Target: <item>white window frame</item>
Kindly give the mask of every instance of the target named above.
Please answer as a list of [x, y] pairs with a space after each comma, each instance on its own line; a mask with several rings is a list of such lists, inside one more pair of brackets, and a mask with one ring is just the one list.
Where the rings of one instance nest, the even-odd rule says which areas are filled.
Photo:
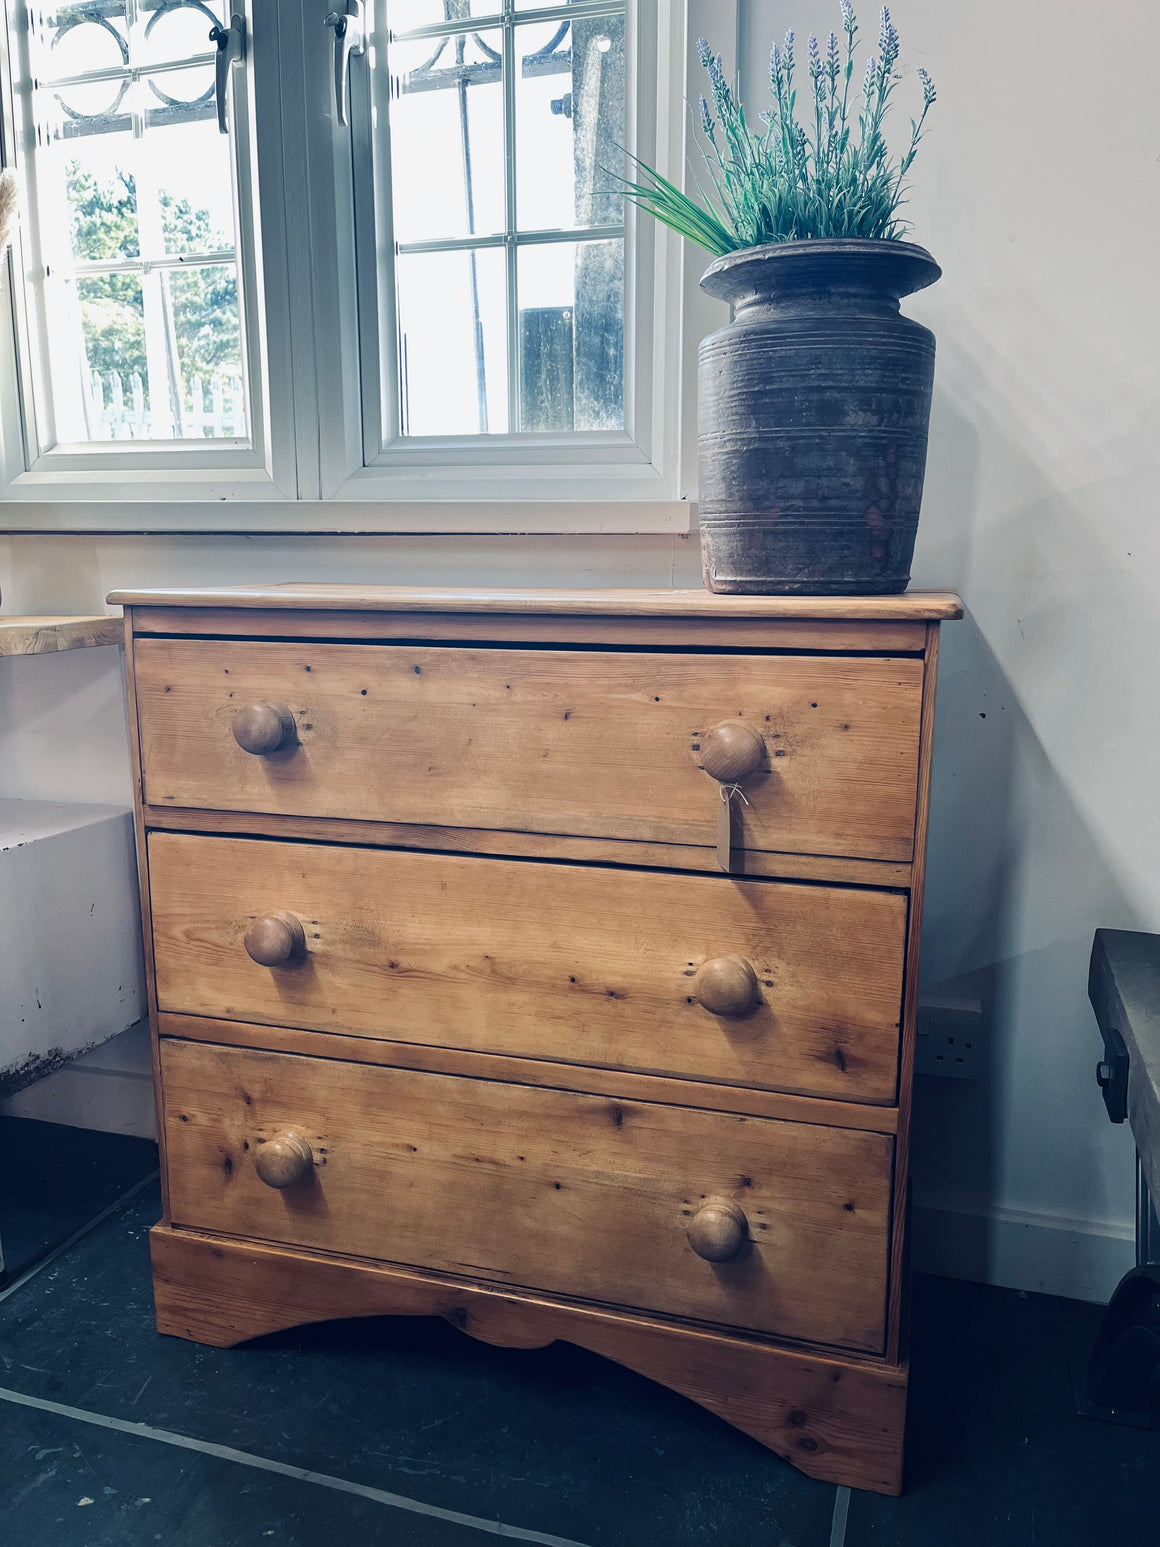
[[[84, 445], [57, 444], [40, 451], [36, 418], [51, 426], [52, 408], [34, 279], [40, 261], [37, 238], [26, 217], [34, 185], [26, 149], [35, 130], [25, 116], [28, 96], [13, 89], [27, 71], [26, 39], [16, 39], [0, 24], [0, 93], [5, 107], [0, 128], [6, 163], [14, 166], [21, 183], [23, 209], [7, 260], [5, 282], [12, 325], [0, 329], [0, 502], [66, 502], [81, 489], [94, 502], [242, 499], [260, 501], [295, 499], [298, 491], [292, 422], [289, 415], [288, 363], [279, 358], [289, 344], [280, 212], [275, 198], [260, 202], [269, 183], [280, 196], [276, 179], [257, 180], [256, 165], [280, 163], [277, 28], [269, 29], [270, 49], [247, 49], [244, 61], [232, 67], [228, 101], [238, 239], [239, 305], [244, 343], [243, 366], [250, 423], [250, 445], [212, 439], [162, 442], [96, 442]], [[277, 0], [243, 0], [248, 38], [253, 30], [252, 11], [271, 9]], [[267, 98], [272, 109], [260, 124], [254, 106]], [[0, 524], [7, 525], [7, 510], [0, 510]], [[273, 262], [262, 264], [268, 250]]]
[[[355, 200], [369, 197], [364, 140], [370, 124], [366, 62], [353, 61], [351, 131], [338, 127], [333, 100], [331, 34], [323, 23], [326, 0], [246, 0], [249, 46], [244, 68], [235, 67], [235, 111], [247, 129], [240, 197], [258, 165], [259, 226], [241, 255], [259, 307], [258, 328], [251, 327], [267, 392], [252, 391], [255, 451], [226, 453], [209, 441], [171, 451], [86, 446], [71, 466], [51, 452], [28, 467], [18, 373], [29, 369], [21, 354], [21, 285], [15, 249], [0, 277], [0, 312], [13, 311], [14, 328], [0, 328], [0, 531], [200, 531], [272, 533], [685, 533], [695, 524], [695, 364], [698, 339], [728, 318], [724, 307], [704, 296], [697, 283], [709, 255], [630, 209], [626, 234], [627, 318], [624, 432], [577, 437], [521, 436], [397, 442], [367, 460], [363, 437], [377, 412], [376, 394], [362, 392], [364, 365], [373, 357], [382, 316], [368, 309], [367, 224], [355, 230]], [[631, 148], [674, 181], [684, 182], [692, 102], [702, 89], [694, 41], [703, 31], [728, 60], [736, 60], [738, 0], [628, 0], [626, 83]], [[0, 125], [7, 163], [14, 124]], [[360, 146], [362, 184], [355, 179], [353, 147]]]

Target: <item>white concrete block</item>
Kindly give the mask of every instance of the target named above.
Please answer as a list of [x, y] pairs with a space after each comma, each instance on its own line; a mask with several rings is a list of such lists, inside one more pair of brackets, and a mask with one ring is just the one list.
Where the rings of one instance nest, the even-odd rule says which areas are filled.
[[152, 1067], [148, 1022], [143, 1020], [0, 1104], [0, 1116], [20, 1117], [96, 1130], [148, 1138], [155, 1137]]
[[144, 1014], [145, 1000], [132, 815], [116, 806], [0, 799], [0, 1086], [14, 1087], [128, 1028]]

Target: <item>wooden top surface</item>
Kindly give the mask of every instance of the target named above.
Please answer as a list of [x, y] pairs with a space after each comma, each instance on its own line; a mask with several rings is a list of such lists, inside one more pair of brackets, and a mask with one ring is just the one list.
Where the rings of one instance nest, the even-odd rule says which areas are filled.
[[246, 586], [204, 590], [182, 588], [114, 591], [107, 597], [110, 604], [131, 606], [295, 609], [432, 613], [487, 613], [568, 615], [886, 621], [952, 620], [962, 617], [962, 603], [953, 591], [916, 589], [896, 596], [847, 597], [825, 596], [722, 596], [700, 589], [485, 589], [289, 583], [270, 586]]
[[18, 656], [53, 653], [70, 649], [119, 644], [123, 637], [123, 622], [118, 616], [99, 615], [91, 616], [0, 616], [0, 656]]

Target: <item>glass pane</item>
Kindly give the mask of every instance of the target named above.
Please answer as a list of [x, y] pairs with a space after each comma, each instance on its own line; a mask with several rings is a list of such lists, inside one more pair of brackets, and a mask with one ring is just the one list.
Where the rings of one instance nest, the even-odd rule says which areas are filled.
[[503, 88], [501, 34], [495, 31], [391, 45], [392, 104], [391, 116], [392, 177], [396, 240], [401, 242], [492, 234], [504, 229]]
[[[34, 136], [32, 162], [37, 256], [56, 434], [60, 441], [236, 437], [247, 435], [237, 270], [231, 141], [217, 132], [210, 28], [225, 14], [224, 0], [77, 0], [29, 11]], [[188, 261], [188, 267], [170, 268], [174, 256]], [[118, 272], [93, 272], [113, 262]]]
[[623, 428], [624, 243], [618, 239], [604, 242], [554, 243], [521, 247], [518, 254], [518, 333], [520, 368], [520, 428], [529, 434]]
[[179, 69], [151, 72], [142, 79], [142, 107], [148, 127], [158, 128], [176, 123], [195, 121], [212, 123], [215, 133], [219, 133], [216, 120], [215, 73], [213, 64], [200, 64]]
[[184, 437], [245, 437], [247, 433], [235, 265], [205, 265], [162, 272], [163, 300], [170, 318], [177, 354], [181, 432]]
[[43, 82], [128, 66], [129, 60], [128, 31], [124, 5], [85, 5], [73, 4], [39, 6], [32, 18], [32, 47], [35, 76]]
[[618, 224], [623, 219], [622, 204], [609, 169], [622, 166], [625, 137], [624, 26], [622, 16], [533, 24], [516, 28], [516, 149], [518, 222], [520, 230], [557, 229], [600, 224]]
[[120, 440], [149, 438], [153, 433], [150, 410], [142, 282], [136, 274], [87, 277], [76, 282], [84, 350], [83, 380], [84, 410], [88, 440]]
[[504, 253], [499, 248], [441, 253], [403, 254], [398, 259], [399, 344], [403, 434], [412, 436], [493, 434], [507, 432], [506, 286]]
[[420, 27], [477, 16], [498, 17], [503, 9], [503, 0], [387, 0], [386, 17], [388, 28], [397, 33]]
[[168, 63], [214, 52], [216, 47], [209, 37], [211, 29], [225, 20], [225, 4], [221, 0], [168, 0], [139, 0], [138, 9], [140, 34], [134, 41], [135, 60], [139, 64]]
[[140, 252], [135, 178], [133, 172], [133, 145], [131, 136], [118, 134], [69, 141], [55, 149], [54, 183], [58, 177], [64, 180], [60, 191], [66, 204], [69, 223], [69, 244], [74, 258], [81, 262], [96, 262], [122, 258], [136, 258]]
[[[158, 73], [141, 84], [146, 100], [145, 120], [152, 152], [153, 185], [159, 206], [159, 229], [153, 237], [169, 253], [219, 252], [234, 248], [233, 189], [227, 168], [223, 177], [219, 149], [222, 139], [217, 126], [212, 71], [203, 69]], [[178, 93], [196, 93], [200, 85], [207, 90], [208, 99], [201, 105], [195, 95], [192, 106], [182, 106]]]

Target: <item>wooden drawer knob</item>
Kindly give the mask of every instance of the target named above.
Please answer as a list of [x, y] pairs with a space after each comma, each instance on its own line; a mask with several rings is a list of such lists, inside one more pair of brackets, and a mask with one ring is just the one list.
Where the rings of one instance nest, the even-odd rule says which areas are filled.
[[728, 956], [709, 959], [702, 963], [695, 973], [693, 984], [695, 994], [701, 1005], [712, 1014], [724, 1017], [741, 1017], [752, 1011], [760, 1001], [761, 995], [757, 976], [751, 964], [742, 957]]
[[297, 917], [285, 911], [275, 911], [257, 916], [245, 931], [243, 943], [247, 953], [255, 963], [268, 967], [284, 966], [301, 959], [305, 954], [305, 934], [303, 926]]
[[266, 756], [295, 745], [297, 741], [297, 728], [293, 715], [287, 706], [274, 701], [261, 701], [239, 709], [233, 717], [232, 733], [239, 747], [246, 752], [258, 756]]
[[765, 742], [760, 733], [741, 720], [731, 720], [715, 726], [703, 740], [701, 747], [701, 767], [715, 779], [724, 784], [736, 784], [758, 772], [765, 764]]
[[741, 1252], [749, 1237], [748, 1219], [742, 1209], [728, 1198], [710, 1196], [698, 1209], [688, 1227], [688, 1241], [694, 1252], [705, 1261], [722, 1262], [733, 1259]]
[[313, 1175], [313, 1153], [310, 1145], [304, 1136], [294, 1130], [285, 1130], [276, 1134], [257, 1149], [255, 1160], [255, 1167], [260, 1180], [270, 1187], [281, 1190], [303, 1183]]

